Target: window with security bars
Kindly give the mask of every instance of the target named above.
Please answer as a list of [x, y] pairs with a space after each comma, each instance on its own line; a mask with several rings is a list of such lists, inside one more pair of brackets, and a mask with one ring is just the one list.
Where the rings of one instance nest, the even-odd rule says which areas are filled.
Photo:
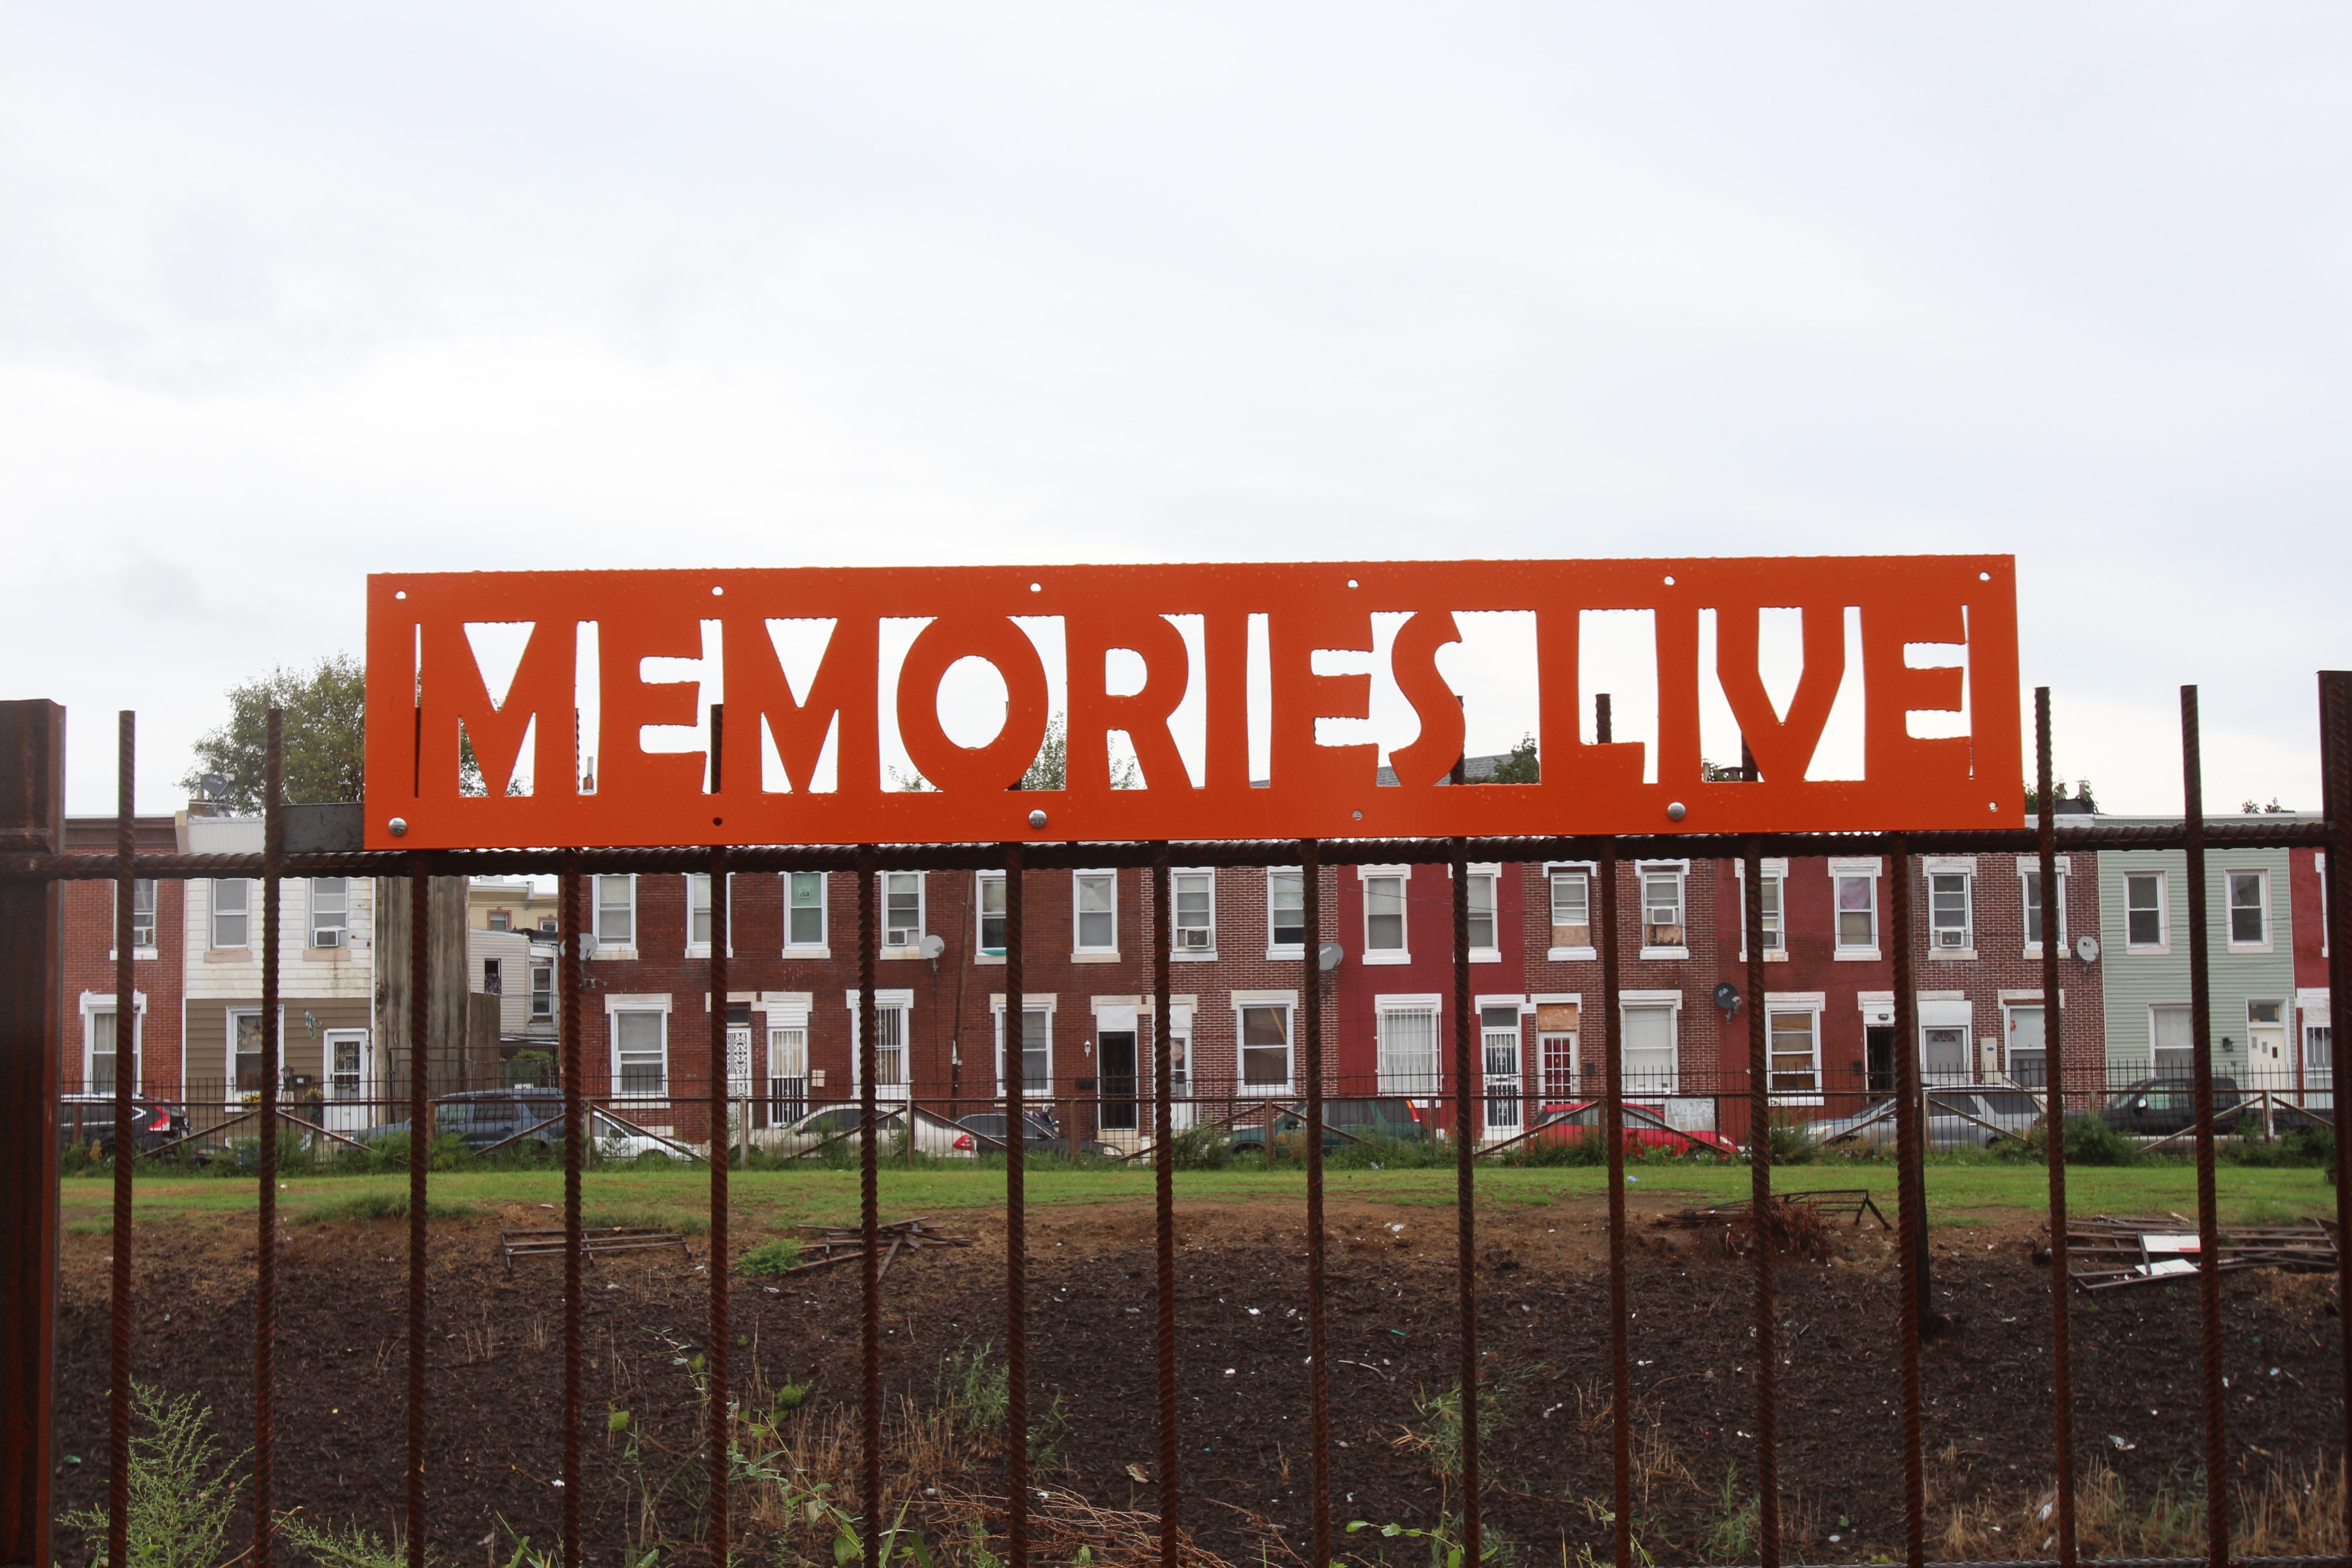
[[976, 880], [978, 912], [978, 942], [980, 953], [988, 956], [1003, 956], [1006, 945], [1005, 879], [1003, 873], [982, 874]]
[[1075, 910], [1074, 952], [1107, 954], [1117, 951], [1116, 914], [1116, 872], [1076, 872], [1074, 877]]
[[824, 873], [817, 872], [795, 872], [784, 874], [787, 906], [786, 945], [796, 948], [823, 948], [827, 942]]
[[[156, 883], [152, 879], [134, 879], [131, 910], [132, 944], [134, 950], [153, 949], [156, 944]], [[110, 889], [119, 900], [119, 884], [109, 883]], [[110, 924], [110, 934], [116, 928]]]
[[[2038, 949], [2042, 940], [2042, 895], [2041, 873], [2038, 868], [2022, 871], [2021, 878], [2024, 915], [2025, 944], [2029, 950]], [[2066, 916], [2065, 902], [2067, 872], [2060, 869], [2055, 876], [2058, 910], [2058, 941], [2063, 948], [2066, 941]]]
[[310, 947], [320, 949], [344, 947], [348, 942], [349, 903], [349, 881], [341, 878], [311, 879], [310, 885]]
[[2258, 947], [2269, 942], [2267, 892], [2267, 873], [2259, 870], [2246, 871], [2233, 870], [2227, 874], [2229, 939], [2232, 947]]
[[806, 1028], [803, 1026], [772, 1026], [767, 1033], [771, 1115], [772, 1121], [789, 1121], [805, 1113], [807, 1091]]
[[1488, 1130], [1514, 1131], [1520, 1125], [1520, 1011], [1516, 1005], [1485, 1006], [1480, 1009], [1481, 1052], [1486, 1101], [1483, 1117]]
[[1591, 888], [1588, 873], [1580, 871], [1554, 871], [1549, 876], [1551, 916], [1551, 948], [1583, 948], [1591, 947]]
[[2125, 877], [2126, 940], [2127, 947], [2153, 949], [2166, 946], [2168, 938], [2165, 902], [2165, 877], [2161, 872], [2130, 873]]
[[628, 948], [635, 944], [635, 877], [631, 875], [598, 875], [596, 879], [593, 934], [599, 946]]
[[1406, 952], [1403, 877], [1396, 875], [1367, 876], [1363, 880], [1366, 953], [1399, 957]]
[[1247, 1088], [1267, 1089], [1286, 1089], [1291, 1079], [1290, 1053], [1291, 1039], [1290, 1009], [1286, 1004], [1246, 1005], [1240, 1009], [1240, 1051], [1243, 1083]]
[[1818, 1014], [1810, 1010], [1771, 1010], [1769, 1018], [1769, 1037], [1770, 1088], [1775, 1092], [1817, 1093], [1821, 1086], [1818, 1064]]
[[1209, 954], [1215, 952], [1215, 936], [1213, 921], [1213, 874], [1206, 871], [1176, 873], [1171, 878], [1173, 905], [1171, 923], [1171, 951], [1177, 953]]
[[1303, 872], [1298, 870], [1268, 870], [1267, 880], [1270, 949], [1302, 949], [1305, 939], [1305, 905]]
[[627, 1009], [613, 1013], [615, 1087], [619, 1095], [634, 1097], [659, 1097], [667, 1092], [666, 1014], [656, 1009]]
[[1440, 1092], [1437, 1068], [1437, 1011], [1433, 1005], [1382, 1007], [1377, 1017], [1378, 1080], [1381, 1094], [1428, 1098]]
[[1850, 952], [1874, 951], [1878, 946], [1876, 896], [1877, 878], [1866, 875], [1840, 875], [1834, 879], [1834, 889], [1837, 948]]
[[[875, 1044], [875, 1080], [877, 1089], [903, 1089], [907, 1082], [907, 1058], [906, 1045], [909, 1031], [907, 1007], [899, 1005], [877, 1005], [877, 1038]], [[856, 1044], [856, 1032], [859, 1026], [857, 1009], [853, 1009], [853, 1045]]]
[[1542, 1069], [1542, 1091], [1547, 1100], [1565, 1099], [1575, 1093], [1576, 1053], [1577, 1039], [1573, 1034], [1544, 1033], [1539, 1036]]
[[1964, 951], [1972, 947], [1969, 876], [1958, 872], [1934, 872], [1929, 879], [1930, 938], [1933, 950], [1945, 952]]
[[214, 880], [211, 884], [209, 946], [215, 949], [239, 949], [250, 946], [251, 895], [252, 882], [242, 878]]
[[2305, 1031], [2305, 1061], [2306, 1073], [2332, 1071], [2332, 1025], [2311, 1024], [2306, 1026]]
[[1677, 870], [1654, 870], [1643, 873], [1643, 946], [1654, 948], [1679, 948], [1685, 946], [1684, 878]]
[[884, 934], [882, 947], [903, 950], [919, 948], [924, 934], [923, 902], [923, 879], [920, 872], [889, 872], [882, 874]]

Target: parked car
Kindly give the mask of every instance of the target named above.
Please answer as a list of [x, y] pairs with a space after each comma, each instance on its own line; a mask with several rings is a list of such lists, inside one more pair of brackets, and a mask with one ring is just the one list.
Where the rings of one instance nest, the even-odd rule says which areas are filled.
[[[470, 1153], [499, 1147], [518, 1149], [529, 1146], [551, 1156], [560, 1154], [564, 1142], [563, 1099], [544, 1086], [518, 1086], [509, 1088], [457, 1092], [435, 1099], [436, 1135], [458, 1137]], [[598, 1157], [621, 1160], [649, 1152], [688, 1153], [682, 1145], [637, 1130], [600, 1109], [590, 1108], [589, 1133]], [[362, 1143], [378, 1143], [410, 1131], [410, 1121], [404, 1119], [377, 1125], [352, 1136]]]
[[[60, 1147], [96, 1144], [100, 1158], [111, 1158], [115, 1138], [116, 1101], [112, 1094], [72, 1093], [59, 1096], [58, 1106]], [[187, 1136], [191, 1126], [184, 1107], [137, 1095], [131, 1100], [134, 1150], [144, 1153]]]
[[[1428, 1141], [1432, 1132], [1419, 1111], [1409, 1099], [1385, 1097], [1370, 1099], [1334, 1099], [1323, 1102], [1323, 1143], [1327, 1152], [1354, 1142]], [[1305, 1100], [1291, 1101], [1270, 1120], [1276, 1138], [1302, 1135], [1307, 1125]], [[1234, 1131], [1231, 1142], [1235, 1152], [1263, 1152], [1265, 1145], [1267, 1121], [1253, 1121]]]
[[[787, 1155], [814, 1150], [829, 1142], [855, 1149], [858, 1140], [862, 1113], [860, 1106], [853, 1103], [823, 1107], [753, 1137], [756, 1142]], [[971, 1151], [957, 1146], [958, 1125], [919, 1107], [914, 1113], [918, 1152], [946, 1157], [968, 1155]], [[907, 1113], [905, 1107], [877, 1108], [877, 1132], [879, 1141], [896, 1147], [906, 1133]]]
[[[1675, 1153], [1706, 1153], [1727, 1158], [1738, 1154], [1737, 1145], [1713, 1131], [1675, 1128], [1667, 1120], [1661, 1106], [1628, 1102], [1623, 1108], [1625, 1140], [1630, 1148], [1661, 1148]], [[1528, 1137], [1530, 1142], [1574, 1142], [1604, 1134], [1604, 1105], [1600, 1100], [1543, 1105], [1538, 1110]]]
[[[2114, 1131], [2130, 1135], [2162, 1137], [2192, 1128], [2196, 1114], [2194, 1080], [2187, 1078], [2152, 1078], [2139, 1080], [2111, 1095], [2099, 1114]], [[2215, 1131], [2240, 1131], [2242, 1100], [2234, 1079], [2217, 1077], [2212, 1079]]]
[[[2028, 1090], [2002, 1083], [1935, 1086], [1927, 1089], [1928, 1145], [1933, 1148], [1989, 1147], [2000, 1142], [2002, 1132], [2023, 1138], [2044, 1114], [2042, 1100]], [[1816, 1142], [1859, 1142], [1874, 1147], [1893, 1149], [1898, 1138], [1893, 1097], [1879, 1096], [1853, 1115], [1804, 1121], [1804, 1136]]]
[[[959, 1131], [953, 1142], [953, 1152], [976, 1157], [982, 1153], [1005, 1152], [1008, 1141], [1006, 1118], [1002, 1112], [977, 1112], [961, 1117], [953, 1124]], [[1069, 1140], [1046, 1114], [1024, 1112], [1022, 1120], [1026, 1130], [1024, 1143], [1024, 1153], [1068, 1154]], [[1079, 1147], [1082, 1152], [1116, 1158], [1121, 1152], [1106, 1143], [1091, 1140], [1080, 1140]]]

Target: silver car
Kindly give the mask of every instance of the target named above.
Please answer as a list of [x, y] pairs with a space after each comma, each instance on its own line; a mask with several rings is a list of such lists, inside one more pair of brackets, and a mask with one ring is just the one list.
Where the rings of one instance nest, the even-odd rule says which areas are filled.
[[[2044, 1113], [2040, 1099], [2031, 1092], [2008, 1084], [1935, 1085], [1927, 1089], [1928, 1142], [1930, 1148], [1990, 1147], [2002, 1141], [2001, 1133], [2022, 1139]], [[1812, 1142], [1892, 1149], [1897, 1138], [1894, 1098], [1878, 1097], [1854, 1114], [1803, 1123], [1804, 1135]]]

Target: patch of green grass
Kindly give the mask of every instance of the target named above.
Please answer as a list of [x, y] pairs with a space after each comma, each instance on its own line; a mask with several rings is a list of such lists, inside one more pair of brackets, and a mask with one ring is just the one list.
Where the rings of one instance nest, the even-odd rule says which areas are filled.
[[[293, 1215], [292, 1223], [299, 1226], [362, 1223], [406, 1217], [410, 1211], [408, 1193], [379, 1190], [340, 1196], [303, 1207]], [[471, 1202], [427, 1196], [426, 1218], [442, 1220], [470, 1218], [481, 1211]]]
[[773, 1276], [784, 1274], [801, 1262], [802, 1244], [795, 1238], [784, 1237], [772, 1239], [747, 1251], [739, 1261], [738, 1267], [741, 1271], [755, 1275]]
[[583, 1227], [589, 1229], [634, 1229], [679, 1232], [685, 1234], [702, 1234], [709, 1230], [708, 1210], [701, 1212], [680, 1208], [633, 1206], [608, 1206], [583, 1210]]

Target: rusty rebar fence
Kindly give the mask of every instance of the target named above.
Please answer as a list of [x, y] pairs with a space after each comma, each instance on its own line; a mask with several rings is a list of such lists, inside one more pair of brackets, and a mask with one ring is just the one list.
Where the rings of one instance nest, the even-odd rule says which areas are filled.
[[[877, 874], [897, 868], [983, 869], [1004, 876], [1003, 1053], [997, 1095], [950, 1092], [1000, 1112], [1005, 1179], [1006, 1480], [997, 1533], [1011, 1568], [1032, 1562], [1024, 882], [1038, 869], [1141, 868], [1151, 886], [1151, 986], [1158, 1028], [1171, 1019], [1170, 866], [1298, 866], [1303, 869], [1303, 1091], [1245, 1110], [1272, 1145], [1277, 1113], [1303, 1131], [1312, 1527], [1309, 1562], [1334, 1555], [1324, 1165], [1329, 1028], [1322, 999], [1320, 874], [1327, 867], [1399, 862], [1451, 868], [1454, 1050], [1451, 1092], [1464, 1561], [1483, 1562], [1476, 1166], [1495, 1105], [1475, 1058], [1469, 868], [1473, 863], [1580, 860], [1599, 867], [1601, 1075], [1596, 1130], [1606, 1145], [1610, 1426], [1614, 1561], [1635, 1562], [1627, 1216], [1628, 1088], [1621, 999], [1619, 868], [1643, 855], [1737, 860], [1761, 889], [1765, 856], [1879, 854], [1893, 858], [1895, 1082], [1886, 1100], [1897, 1163], [1901, 1461], [1910, 1563], [1927, 1561], [1921, 1347], [1938, 1330], [1928, 1290], [1924, 1161], [1940, 1108], [1916, 1049], [1910, 857], [2011, 851], [2038, 858], [2044, 1037], [2052, 1067], [2039, 1104], [2054, 1131], [2072, 1100], [2090, 1100], [2105, 1087], [2068, 1080], [2061, 1025], [2058, 856], [2064, 849], [2179, 849], [2187, 854], [2206, 1562], [2229, 1562], [2231, 1468], [2221, 1373], [2216, 1101], [2210, 1009], [2204, 857], [2218, 847], [2314, 847], [2325, 851], [2328, 989], [2339, 1018], [2352, 1000], [2352, 673], [2320, 677], [2324, 820], [2212, 824], [2204, 819], [2195, 696], [2182, 690], [2182, 821], [2166, 826], [2070, 827], [2055, 818], [2047, 692], [2037, 694], [2039, 819], [2032, 828], [1891, 835], [290, 853], [273, 804], [260, 855], [138, 854], [132, 833], [133, 721], [121, 715], [116, 850], [111, 855], [59, 853], [62, 716], [46, 704], [9, 704], [0, 716], [0, 905], [10, 921], [0, 973], [0, 1095], [7, 1100], [4, 1242], [36, 1268], [13, 1279], [0, 1309], [0, 1562], [48, 1564], [49, 1359], [60, 1127], [67, 1143], [111, 1135], [111, 1316], [108, 1339], [109, 1562], [125, 1562], [133, 1273], [134, 1164], [166, 1155], [134, 1125], [139, 1103], [129, 1022], [120, 1022], [109, 1105], [67, 1107], [61, 1122], [56, 1058], [58, 884], [100, 879], [115, 888], [115, 1019], [134, 1014], [132, 889], [139, 879], [256, 878], [263, 882], [265, 1058], [250, 1114], [235, 1086], [216, 1086], [223, 1114], [168, 1143], [186, 1157], [235, 1149], [225, 1128], [249, 1113], [258, 1184], [253, 1420], [253, 1563], [268, 1568], [276, 1529], [279, 886], [312, 875], [407, 878], [410, 886], [405, 1486], [403, 1527], [411, 1568], [423, 1568], [434, 1526], [424, 1483], [426, 1469], [430, 1161], [416, 1156], [442, 1113], [427, 1076], [427, 879], [530, 871], [558, 879], [560, 994], [557, 1079], [520, 1097], [546, 1114], [516, 1118], [563, 1170], [564, 1235], [560, 1554], [582, 1563], [583, 1170], [594, 1153], [598, 1116], [625, 1117], [627, 1097], [593, 1094], [582, 1046], [585, 879], [601, 872], [856, 872], [861, 1496], [856, 1500], [867, 1563], [878, 1563], [885, 1531], [877, 1175], [891, 1116], [902, 1116], [910, 1153], [925, 1094], [880, 1088]], [[729, 995], [728, 899], [711, 899], [707, 984], [711, 1027], [699, 1083], [690, 1074], [664, 1091], [670, 1100], [699, 1095], [710, 1119], [707, 1506], [702, 1514], [711, 1562], [731, 1553], [727, 1130], [735, 1112], [725, 1002]], [[1158, 1554], [1165, 1568], [1181, 1562], [1185, 1488], [1179, 1383], [1173, 1151], [1181, 1121], [1213, 1125], [1241, 1097], [1178, 1090], [1169, 1049], [1155, 1039], [1147, 1142], [1153, 1172]], [[2047, 1137], [2055, 1563], [2079, 1555], [2063, 1136]], [[1774, 1106], [1759, 892], [1743, 900], [1748, 1016], [1746, 1072], [1715, 1086], [1718, 1103], [1746, 1100], [1750, 1200], [1762, 1214], [1776, 1195], [1769, 1136]], [[1753, 1305], [1757, 1559], [1768, 1568], [1784, 1560], [1779, 1447], [1780, 1358], [1770, 1249], [1756, 1251]], [[2352, 1143], [2335, 1140], [2336, 1229], [2352, 1226]], [[331, 1128], [297, 1119], [296, 1142], [362, 1144]], [[2332, 1086], [2352, 1082], [2341, 1032], [2330, 1035]], [[2352, 1254], [2337, 1247], [2338, 1298], [2352, 1302]], [[278, 791], [279, 730], [269, 727], [269, 799]], [[2352, 1335], [2343, 1337], [2345, 1386], [2352, 1388]]]

